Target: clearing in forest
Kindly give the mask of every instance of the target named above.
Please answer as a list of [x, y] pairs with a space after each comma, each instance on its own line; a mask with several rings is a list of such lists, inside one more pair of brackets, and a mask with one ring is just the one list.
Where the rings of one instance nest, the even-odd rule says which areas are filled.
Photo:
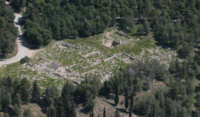
[[[63, 79], [67, 79], [72, 80], [76, 82], [80, 82], [84, 78], [90, 75], [94, 76], [95, 78], [99, 78], [104, 81], [111, 77], [113, 72], [117, 71], [120, 67], [124, 67], [132, 63], [135, 61], [148, 58], [149, 59], [157, 59], [161, 61], [165, 64], [170, 62], [176, 55], [173, 51], [161, 48], [156, 45], [154, 40], [151, 34], [146, 36], [134, 37], [127, 35], [124, 33], [115, 29], [109, 29], [105, 33], [94, 36], [87, 38], [80, 38], [72, 40], [67, 39], [62, 41], [53, 42], [40, 52], [29, 62], [21, 65], [19, 63], [5, 67], [0, 69], [0, 72], [8, 72], [6, 75], [17, 77], [27, 77], [35, 80], [46, 81], [44, 82], [40, 82], [44, 84], [42, 85], [47, 85], [52, 82], [57, 83], [62, 83]], [[110, 47], [105, 46], [105, 42], [108, 42], [111, 41], [113, 45]]]

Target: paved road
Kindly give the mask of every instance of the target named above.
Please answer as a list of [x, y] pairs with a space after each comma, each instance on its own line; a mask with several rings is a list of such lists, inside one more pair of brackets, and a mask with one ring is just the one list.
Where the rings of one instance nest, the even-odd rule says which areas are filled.
[[18, 36], [16, 41], [17, 49], [17, 54], [13, 57], [8, 59], [2, 60], [0, 62], [0, 67], [4, 65], [6, 65], [18, 62], [19, 61], [23, 58], [27, 56], [30, 57], [31, 57], [39, 50], [32, 50], [23, 45], [23, 40], [21, 27], [20, 22], [21, 17], [22, 19], [22, 15], [18, 13], [13, 14], [15, 15], [14, 23], [16, 28], [18, 29]]

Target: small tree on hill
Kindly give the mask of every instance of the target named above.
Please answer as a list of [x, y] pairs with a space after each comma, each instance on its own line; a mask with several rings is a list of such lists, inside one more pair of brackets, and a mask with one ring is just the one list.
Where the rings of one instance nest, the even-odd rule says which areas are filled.
[[30, 82], [26, 79], [25, 78], [23, 79], [22, 80], [20, 84], [20, 93], [22, 100], [24, 103], [28, 103], [30, 100], [30, 96], [31, 86]]
[[126, 110], [127, 109], [129, 105], [129, 102], [128, 93], [127, 89], [125, 89], [124, 102]]
[[120, 117], [120, 114], [118, 110], [116, 110], [115, 113], [115, 117]]
[[115, 105], [117, 106], [119, 102], [119, 97], [118, 88], [116, 88], [114, 102], [115, 100]]
[[106, 108], [104, 107], [103, 117], [106, 117]]
[[32, 92], [32, 100], [31, 98], [32, 102], [34, 102], [36, 103], [40, 101], [40, 89], [37, 83], [38, 82], [34, 82]]
[[23, 117], [33, 117], [32, 111], [30, 109], [26, 109], [23, 113]]

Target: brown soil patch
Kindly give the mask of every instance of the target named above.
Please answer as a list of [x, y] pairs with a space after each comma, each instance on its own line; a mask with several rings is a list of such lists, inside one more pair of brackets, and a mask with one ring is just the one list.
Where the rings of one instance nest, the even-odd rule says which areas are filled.
[[23, 113], [26, 109], [30, 109], [32, 111], [33, 117], [46, 117], [46, 116], [42, 111], [40, 107], [36, 104], [25, 104], [27, 105], [22, 105], [21, 108], [20, 117], [23, 117]]

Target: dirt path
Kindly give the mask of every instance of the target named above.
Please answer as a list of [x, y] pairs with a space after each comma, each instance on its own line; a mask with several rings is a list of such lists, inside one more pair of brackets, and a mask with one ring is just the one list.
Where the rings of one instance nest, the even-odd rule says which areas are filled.
[[14, 57], [7, 59], [1, 60], [0, 63], [0, 67], [6, 65], [18, 62], [19, 61], [23, 58], [27, 56], [30, 57], [34, 56], [36, 52], [40, 51], [38, 50], [32, 50], [25, 46], [23, 40], [22, 33], [23, 35], [21, 28], [20, 21], [22, 17], [22, 15], [18, 13], [15, 13], [14, 15], [15, 17], [14, 22], [16, 29], [17, 27], [18, 32], [18, 36], [16, 41], [17, 49], [17, 53]]

